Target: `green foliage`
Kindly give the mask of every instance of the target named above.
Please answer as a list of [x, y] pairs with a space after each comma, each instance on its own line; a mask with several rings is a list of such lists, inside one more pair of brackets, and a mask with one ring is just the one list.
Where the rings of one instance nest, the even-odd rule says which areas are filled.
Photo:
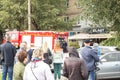
[[115, 39], [116, 38], [111, 38], [109, 39], [108, 39], [102, 42], [100, 45], [107, 46], [115, 46], [120, 47], [120, 43], [119, 45], [120, 41]]
[[[63, 21], [64, 19], [59, 15], [62, 14], [63, 14], [65, 10], [66, 10], [65, 5], [63, 5], [65, 2], [65, 0], [31, 0], [31, 21], [32, 31], [33, 29], [36, 30], [64, 30], [69, 29], [69, 25], [71, 28], [71, 21], [67, 23], [66, 23]], [[28, 22], [27, 18], [28, 14], [28, 5], [27, 0], [0, 0], [0, 27], [2, 27], [2, 29], [6, 29], [7, 28], [11, 29], [26, 30], [28, 27]]]
[[[2, 80], [2, 72], [0, 72], [0, 80]], [[7, 78], [6, 80], [8, 80], [8, 75]]]
[[95, 24], [106, 27], [106, 26], [110, 25], [109, 26], [113, 28], [113, 30], [115, 30], [119, 31], [120, 29], [119, 25], [120, 23], [120, 0], [80, 0], [82, 12], [83, 17], [87, 18], [88, 19], [94, 23]]
[[0, 72], [0, 80], [2, 80], [2, 74]]
[[115, 46], [120, 47], [120, 37], [116, 37], [119, 35], [120, 35], [119, 31], [118, 33], [115, 34], [113, 38], [110, 38], [100, 43], [100, 45], [107, 46]]
[[[8, 28], [11, 29], [15, 29], [15, 28], [19, 29], [19, 27], [24, 26], [26, 25], [25, 21], [27, 20], [27, 16], [26, 18], [27, 12], [26, 14], [27, 9], [27, 5], [24, 3], [27, 3], [27, 1], [15, 0], [1, 0], [0, 3], [0, 26], [4, 29]], [[22, 27], [22, 29], [25, 29], [25, 27]]]
[[69, 44], [69, 47], [75, 47], [76, 49], [80, 48], [78, 41], [71, 41], [67, 44]]
[[89, 20], [93, 23], [93, 27], [95, 25], [100, 25], [102, 27], [109, 27], [109, 30], [117, 31], [117, 33], [114, 38], [109, 39], [103, 42], [102, 41], [102, 46], [103, 44], [105, 45], [120, 46], [120, 32], [119, 34], [120, 28], [120, 0], [80, 0], [82, 12], [81, 14], [82, 16], [83, 17]]

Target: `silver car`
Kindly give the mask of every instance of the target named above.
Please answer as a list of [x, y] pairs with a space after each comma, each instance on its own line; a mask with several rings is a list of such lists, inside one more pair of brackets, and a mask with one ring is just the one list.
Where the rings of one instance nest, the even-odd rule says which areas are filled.
[[98, 64], [98, 66], [97, 67], [101, 70], [96, 71], [96, 78], [97, 80], [102, 79], [107, 79], [112, 78], [112, 79], [116, 78], [120, 78], [120, 51], [113, 51], [115, 52], [111, 52], [105, 53], [105, 54], [101, 56], [100, 61]]
[[101, 55], [103, 55], [105, 53], [112, 51], [120, 51], [120, 48], [119, 48], [115, 46], [99, 46], [100, 48]]

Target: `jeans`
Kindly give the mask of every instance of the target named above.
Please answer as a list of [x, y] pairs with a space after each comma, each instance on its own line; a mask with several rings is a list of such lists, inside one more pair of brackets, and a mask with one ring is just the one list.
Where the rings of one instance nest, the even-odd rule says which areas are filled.
[[62, 66], [61, 68], [61, 63], [54, 63], [54, 80], [57, 80], [57, 76], [58, 74], [58, 79], [62, 78], [61, 77], [61, 70]]
[[89, 79], [87, 80], [95, 80], [95, 74], [96, 76], [95, 71], [96, 70], [91, 70], [93, 71], [90, 71], [89, 75]]
[[8, 72], [8, 80], [12, 80], [13, 74], [13, 66], [10, 66], [2, 65], [2, 80], [6, 80], [7, 74]]

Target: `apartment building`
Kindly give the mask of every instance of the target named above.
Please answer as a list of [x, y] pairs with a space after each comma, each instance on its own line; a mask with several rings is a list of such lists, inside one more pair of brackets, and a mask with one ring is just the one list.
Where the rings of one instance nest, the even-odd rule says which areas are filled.
[[80, 12], [80, 7], [79, 0], [66, 0], [66, 4], [67, 8], [64, 18], [65, 16], [64, 20], [65, 18], [65, 22], [66, 21], [73, 19], [74, 21], [73, 25], [76, 26], [74, 25], [79, 25], [80, 23], [80, 16], [79, 18]]
[[73, 30], [70, 31], [70, 35], [78, 34], [78, 33], [82, 32], [81, 29], [81, 27], [86, 25], [85, 21], [83, 21], [81, 20], [81, 16], [80, 12], [81, 14], [80, 0], [66, 0], [66, 6], [67, 8], [66, 12], [64, 16], [64, 21], [66, 21], [66, 22], [70, 20], [74, 21], [73, 22]]
[[[91, 22], [90, 21], [81, 19], [82, 15], [81, 14], [82, 10], [80, 4], [80, 0], [66, 0], [67, 11], [66, 12], [64, 18], [65, 16], [65, 21], [72, 20], [72, 18], [74, 22], [73, 23], [73, 30], [71, 30], [69, 36], [70, 34], [69, 40], [75, 40], [73, 39], [79, 40], [79, 44], [81, 45], [82, 44], [82, 40], [88, 38], [99, 40], [98, 42], [99, 42], [106, 39], [111, 37], [111, 35], [112, 34], [106, 33], [106, 29], [102, 27], [99, 27], [93, 26], [93, 28], [90, 27]], [[72, 36], [73, 35], [75, 36]]]
[[105, 28], [93, 26], [93, 28], [90, 27], [90, 24], [93, 24], [89, 21], [84, 19], [81, 19], [82, 15], [81, 14], [82, 10], [80, 4], [80, 0], [66, 0], [66, 4], [67, 8], [66, 12], [64, 16], [64, 20], [66, 21], [71, 20], [73, 20], [73, 28], [72, 32], [75, 32], [75, 34], [80, 33], [91, 33], [89, 34], [94, 33], [94, 34], [97, 33], [99, 34], [100, 33], [105, 33], [106, 31], [106, 29]]

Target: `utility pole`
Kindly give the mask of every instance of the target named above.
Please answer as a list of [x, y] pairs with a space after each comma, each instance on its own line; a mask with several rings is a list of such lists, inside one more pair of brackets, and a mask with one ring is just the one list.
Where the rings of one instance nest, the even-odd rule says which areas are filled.
[[31, 0], [28, 0], [28, 30], [31, 30]]

